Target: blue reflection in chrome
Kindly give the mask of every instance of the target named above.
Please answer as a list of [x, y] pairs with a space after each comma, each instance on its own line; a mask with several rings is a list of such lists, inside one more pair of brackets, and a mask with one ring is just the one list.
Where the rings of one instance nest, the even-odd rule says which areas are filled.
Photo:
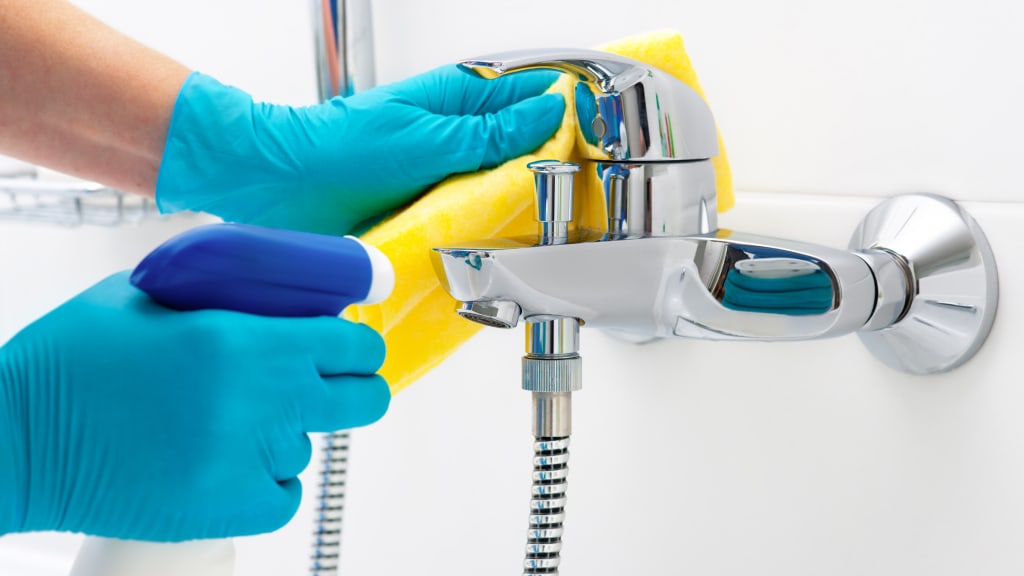
[[721, 303], [725, 307], [733, 310], [798, 316], [828, 313], [834, 306], [834, 286], [828, 275], [812, 262], [793, 258], [753, 258], [739, 261], [727, 274], [724, 284]]

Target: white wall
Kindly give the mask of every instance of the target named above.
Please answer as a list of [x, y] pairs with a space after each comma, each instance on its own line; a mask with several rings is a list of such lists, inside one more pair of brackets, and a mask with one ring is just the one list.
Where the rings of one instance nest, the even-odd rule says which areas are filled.
[[[374, 3], [380, 80], [393, 80], [474, 53], [521, 47], [590, 46], [628, 34], [665, 27], [682, 31], [729, 147], [738, 189], [738, 207], [721, 219], [725, 227], [844, 246], [860, 217], [882, 196], [914, 190], [935, 191], [963, 201], [988, 233], [1000, 268], [1002, 299], [993, 334], [975, 361], [948, 375], [910, 378], [876, 363], [854, 337], [811, 343], [748, 344], [671, 341], [636, 348], [584, 330], [585, 388], [576, 397], [571, 493], [562, 574], [841, 575], [1007, 575], [1024, 573], [1024, 397], [1015, 356], [1024, 313], [1016, 298], [1024, 271], [1014, 252], [1024, 243], [1024, 206], [1017, 188], [1024, 85], [1017, 56], [1024, 51], [1024, 5], [1009, 0], [962, 3], [915, 0], [809, 1], [629, 2], [510, 2], [381, 0]], [[397, 397], [386, 420], [356, 434], [344, 554], [346, 575], [515, 573], [521, 560], [527, 508], [530, 449], [527, 394], [518, 390], [519, 332], [487, 331], [417, 385]], [[120, 28], [187, 62], [270, 100], [304, 103], [313, 99], [312, 52], [304, 1], [181, 0], [161, 3], [85, 0], [79, 3]], [[55, 235], [1, 225], [0, 245], [42, 246], [4, 259], [4, 285], [40, 277], [40, 262], [61, 262], [60, 290], [3, 292], [0, 322], [5, 334], [16, 323], [59, 303], [58, 292], [71, 292], [133, 259], [173, 227]], [[285, 531], [240, 542], [240, 575], [298, 574], [306, 566], [309, 505]], [[19, 546], [70, 548], [74, 540], [49, 537], [0, 541], [0, 552]], [[115, 243], [109, 259], [97, 254]]]

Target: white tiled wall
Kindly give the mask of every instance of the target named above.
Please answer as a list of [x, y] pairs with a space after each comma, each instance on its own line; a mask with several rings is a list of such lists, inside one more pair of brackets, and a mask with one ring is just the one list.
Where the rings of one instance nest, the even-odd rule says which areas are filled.
[[[854, 336], [810, 343], [747, 344], [676, 341], [633, 347], [584, 330], [585, 389], [577, 395], [570, 504], [562, 574], [821, 575], [1007, 575], [1024, 573], [1024, 393], [1016, 359], [1024, 313], [1017, 300], [1024, 272], [1015, 252], [1024, 246], [1024, 203], [1017, 187], [1024, 89], [1017, 55], [1024, 52], [1024, 4], [1008, 1], [868, 0], [844, 3], [797, 0], [665, 1], [513, 2], [380, 0], [374, 3], [380, 80], [393, 80], [474, 53], [524, 47], [589, 46], [645, 30], [674, 27], [683, 33], [729, 148], [739, 192], [737, 208], [722, 217], [723, 226], [844, 247], [860, 217], [882, 196], [914, 190], [934, 191], [962, 200], [988, 234], [999, 264], [1002, 298], [993, 334], [976, 359], [947, 376], [914, 377], [897, 374], [874, 361]], [[415, 386], [398, 396], [384, 422], [355, 434], [343, 572], [356, 575], [516, 573], [524, 543], [530, 463], [528, 395], [517, 388], [521, 332], [488, 331]], [[121, 0], [81, 0], [81, 4], [122, 29], [201, 69], [271, 100], [306, 103], [314, 96], [307, 3], [281, 0], [138, 3]], [[90, 256], [70, 259], [64, 249], [33, 248], [44, 236], [2, 225], [5, 284], [39, 278], [41, 261], [61, 264], [60, 289], [47, 286], [0, 300], [0, 330], [58, 303], [60, 293], [129, 264], [169, 229], [53, 234], [62, 243]], [[308, 504], [283, 532], [240, 542], [239, 575], [302, 574], [310, 513]], [[88, 242], [117, 256], [101, 259]]]

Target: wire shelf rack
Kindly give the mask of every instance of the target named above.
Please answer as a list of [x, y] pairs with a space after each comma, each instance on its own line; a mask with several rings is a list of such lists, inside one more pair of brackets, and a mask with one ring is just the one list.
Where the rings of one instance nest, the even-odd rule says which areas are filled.
[[11, 170], [0, 174], [0, 221], [11, 220], [61, 225], [70, 227], [83, 225], [114, 226], [137, 223], [147, 220], [162, 218], [153, 200], [129, 194], [97, 184], [81, 181], [40, 179], [35, 169], [21, 166], [17, 171]]

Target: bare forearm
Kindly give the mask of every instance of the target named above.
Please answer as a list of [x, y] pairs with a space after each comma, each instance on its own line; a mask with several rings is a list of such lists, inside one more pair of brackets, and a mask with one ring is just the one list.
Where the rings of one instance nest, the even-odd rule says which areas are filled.
[[186, 67], [119, 33], [64, 0], [0, 0], [0, 152], [131, 192], [153, 196], [169, 120], [180, 88], [190, 72]]

